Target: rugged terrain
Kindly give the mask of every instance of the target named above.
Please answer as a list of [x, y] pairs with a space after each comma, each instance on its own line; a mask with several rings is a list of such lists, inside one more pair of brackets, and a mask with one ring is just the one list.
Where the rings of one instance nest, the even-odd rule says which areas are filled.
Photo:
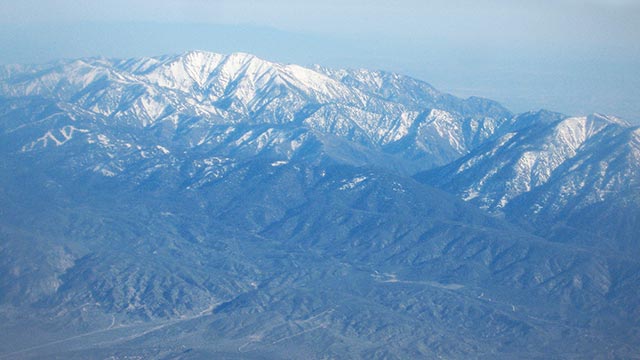
[[639, 353], [639, 300], [640, 130], [619, 119], [602, 115], [572, 117], [547, 111], [514, 114], [495, 102], [480, 98], [458, 99], [410, 77], [380, 71], [331, 69], [272, 63], [248, 54], [221, 55], [197, 51], [175, 56], [121, 60], [97, 58], [0, 67], [0, 332], [0, 358], [347, 358], [471, 358], [629, 358]]

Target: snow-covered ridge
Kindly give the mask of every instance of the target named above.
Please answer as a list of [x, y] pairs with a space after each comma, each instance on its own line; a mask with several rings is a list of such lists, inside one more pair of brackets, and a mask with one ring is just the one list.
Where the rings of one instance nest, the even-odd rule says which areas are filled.
[[[200, 51], [192, 51], [180, 55], [138, 58], [124, 60], [92, 58], [28, 66], [4, 66], [0, 72], [0, 95], [14, 99], [29, 96], [39, 96], [84, 113], [84, 117], [102, 119], [112, 125], [141, 128], [166, 127], [165, 131], [184, 132], [185, 127], [198, 133], [198, 139], [186, 140], [192, 145], [202, 145], [215, 136], [207, 133], [212, 126], [242, 124], [254, 126], [291, 124], [292, 129], [301, 127], [369, 146], [390, 147], [400, 144], [412, 150], [406, 155], [415, 160], [415, 166], [421, 169], [444, 164], [466, 153], [480, 142], [500, 134], [500, 127], [512, 117], [509, 112], [491, 102], [476, 98], [465, 100], [441, 93], [426, 83], [406, 76], [381, 71], [328, 69], [316, 66], [311, 68], [268, 61], [250, 54], [236, 53], [226, 55]], [[269, 143], [269, 139], [262, 139], [261, 143]]]
[[[418, 178], [450, 192], [471, 203], [506, 217], [510, 213], [540, 219], [600, 205], [617, 198], [636, 202], [640, 181], [640, 131], [617, 118], [598, 114], [576, 118], [544, 110], [514, 115], [497, 103], [479, 98], [460, 99], [439, 92], [425, 82], [384, 71], [313, 68], [267, 61], [243, 52], [227, 55], [195, 51], [179, 55], [120, 60], [92, 58], [32, 66], [20, 65], [0, 67], [0, 145], [5, 152], [21, 159], [54, 159], [64, 172], [88, 174], [96, 179], [163, 186], [172, 179], [183, 179], [172, 185], [187, 191], [222, 184], [241, 174], [247, 163], [261, 163], [260, 171], [275, 173], [297, 171], [300, 163], [331, 164], [380, 168], [403, 176], [419, 173]], [[354, 194], [368, 187], [371, 176], [346, 176], [335, 183], [335, 188]], [[394, 192], [403, 193], [403, 186], [393, 187]]]
[[640, 163], [632, 158], [638, 158], [636, 129], [617, 118], [595, 114], [589, 116], [568, 118], [546, 125], [532, 126], [517, 132], [508, 133], [494, 142], [484, 146], [435, 175], [434, 180], [456, 192], [466, 201], [472, 201], [484, 208], [494, 211], [504, 209], [515, 199], [533, 192], [554, 191], [540, 197], [532, 208], [536, 213], [544, 209], [559, 211], [571, 201], [581, 200], [578, 206], [586, 206], [603, 200], [623, 189], [631, 188], [640, 171]]
[[[2, 73], [9, 83], [3, 85], [3, 93], [15, 96], [42, 95], [50, 95], [61, 86], [72, 87], [78, 92], [100, 78], [118, 81], [127, 84], [142, 83], [192, 94], [200, 92], [205, 93], [213, 100], [225, 95], [224, 91], [236, 90], [247, 103], [252, 97], [249, 92], [256, 91], [270, 83], [289, 84], [308, 94], [330, 97], [351, 96], [354, 92], [349, 87], [316, 71], [299, 66], [270, 62], [247, 53], [234, 53], [226, 55], [200, 51], [192, 51], [181, 55], [122, 60], [84, 59], [52, 64], [29, 66], [4, 66]], [[23, 75], [11, 78], [15, 74]], [[31, 76], [23, 76], [28, 72]]]

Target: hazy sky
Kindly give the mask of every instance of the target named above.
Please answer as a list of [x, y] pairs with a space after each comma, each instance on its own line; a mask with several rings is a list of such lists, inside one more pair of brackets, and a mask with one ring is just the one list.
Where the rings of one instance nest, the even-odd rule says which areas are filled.
[[640, 1], [624, 0], [468, 0], [456, 1], [402, 0], [398, 1], [354, 0], [295, 1], [291, 0], [155, 0], [74, 1], [70, 0], [0, 0], [0, 62], [42, 62], [56, 58], [100, 55], [121, 57], [173, 53], [195, 48], [219, 52], [246, 51], [273, 60], [306, 64], [317, 63], [333, 66], [370, 67], [402, 72], [426, 80], [441, 89], [461, 96], [478, 95], [493, 98], [518, 111], [543, 107], [568, 113], [605, 112], [640, 120]]

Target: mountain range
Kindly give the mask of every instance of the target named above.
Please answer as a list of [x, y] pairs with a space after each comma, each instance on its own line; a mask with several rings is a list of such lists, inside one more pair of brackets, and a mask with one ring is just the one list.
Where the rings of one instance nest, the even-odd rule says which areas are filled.
[[226, 55], [195, 51], [178, 55], [130, 59], [87, 58], [37, 65], [0, 66], [0, 291], [0, 358], [420, 358], [632, 358], [640, 352], [640, 301], [637, 284], [640, 278], [640, 128], [615, 117], [598, 114], [575, 117], [544, 110], [516, 115], [494, 101], [475, 97], [464, 99], [440, 92], [425, 82], [388, 72], [279, 64], [241, 53]]

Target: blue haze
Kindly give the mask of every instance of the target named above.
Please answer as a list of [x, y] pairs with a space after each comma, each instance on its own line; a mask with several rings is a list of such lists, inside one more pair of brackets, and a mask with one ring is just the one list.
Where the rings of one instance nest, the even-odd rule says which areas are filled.
[[155, 55], [197, 49], [226, 53], [238, 51], [254, 53], [270, 60], [308, 64], [318, 63], [335, 67], [362, 67], [397, 71], [428, 81], [440, 89], [462, 96], [479, 95], [497, 100], [516, 111], [545, 108], [572, 114], [604, 112], [636, 121], [640, 119], [640, 5], [635, 1], [546, 1], [517, 1], [495, 0], [465, 1], [345, 1], [303, 2], [287, 0], [257, 1], [253, 0], [223, 1], [190, 0], [184, 1], [116, 1], [100, 3], [79, 3], [69, 0], [50, 1], [27, 0], [19, 2], [0, 1], [0, 59], [0, 63], [43, 62], [58, 58], [93, 56], [120, 57]]

